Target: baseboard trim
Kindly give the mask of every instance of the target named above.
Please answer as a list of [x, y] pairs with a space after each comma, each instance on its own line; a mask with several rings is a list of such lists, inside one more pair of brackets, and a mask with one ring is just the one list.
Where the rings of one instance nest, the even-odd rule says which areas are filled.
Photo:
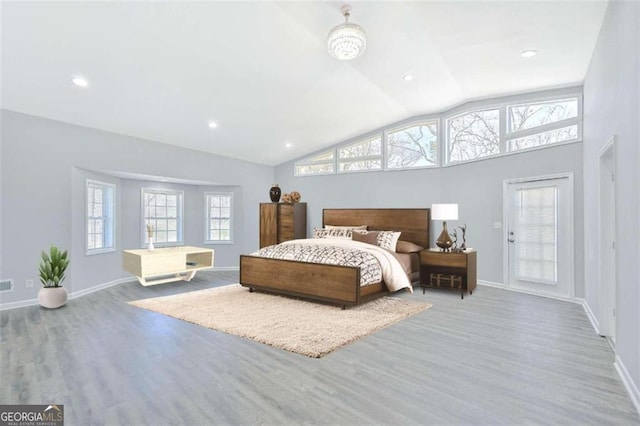
[[[84, 289], [69, 293], [68, 300], [76, 299], [83, 296], [117, 285], [128, 282], [137, 282], [135, 277], [125, 277], [96, 285], [86, 289]], [[8, 310], [31, 306], [40, 304], [36, 298], [12, 302], [0, 303], [0, 311]], [[239, 271], [239, 266], [230, 266], [226, 267], [214, 267], [209, 270], [213, 271]]]
[[495, 288], [506, 289], [505, 285], [501, 283], [494, 282], [482, 280], [478, 280], [477, 283], [479, 285], [491, 287]]
[[2, 311], [14, 309], [31, 306], [36, 305], [39, 303], [36, 297], [35, 299], [31, 299], [13, 302], [4, 303], [0, 304], [0, 311]]
[[501, 283], [492, 282], [490, 281], [479, 280], [476, 282], [480, 285], [502, 289], [515, 292], [537, 296], [542, 297], [579, 304], [582, 304], [581, 299], [574, 297], [567, 297], [547, 295], [520, 289], [509, 287]]
[[640, 392], [638, 388], [629, 374], [621, 359], [616, 354], [615, 358], [614, 365], [627, 391], [634, 406], [640, 415]]
[[93, 286], [89, 288], [69, 293], [69, 300], [78, 298], [95, 292], [104, 289], [120, 284], [127, 282], [133, 282], [136, 280], [127, 276], [126, 278], [122, 278], [114, 280], [104, 283]]
[[592, 311], [586, 299], [578, 299], [582, 305], [584, 310], [592, 325], [595, 331], [598, 336], [600, 334], [599, 329], [599, 322], [597, 318]]

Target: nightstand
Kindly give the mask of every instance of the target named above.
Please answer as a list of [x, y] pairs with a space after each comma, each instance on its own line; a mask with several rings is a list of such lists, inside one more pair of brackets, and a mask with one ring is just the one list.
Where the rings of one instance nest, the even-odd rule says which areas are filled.
[[423, 295], [426, 288], [435, 288], [459, 291], [463, 300], [464, 294], [468, 290], [470, 295], [476, 287], [477, 281], [477, 252], [473, 250], [461, 252], [443, 252], [436, 249], [425, 249], [420, 252], [420, 285], [423, 287]]

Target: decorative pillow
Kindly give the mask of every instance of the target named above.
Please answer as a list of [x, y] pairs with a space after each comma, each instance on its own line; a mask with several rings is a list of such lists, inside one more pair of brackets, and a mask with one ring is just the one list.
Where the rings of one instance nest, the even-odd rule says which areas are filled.
[[415, 253], [419, 252], [425, 248], [421, 246], [411, 242], [405, 241], [401, 241], [401, 240], [397, 242], [396, 248], [396, 252], [399, 253], [406, 253], [408, 254]]
[[353, 226], [341, 226], [325, 225], [325, 229], [338, 229], [357, 230], [362, 230], [366, 231], [367, 229], [367, 225]]
[[377, 241], [378, 233], [377, 231], [360, 231], [354, 230], [352, 233], [352, 240], [370, 244], [373, 245], [377, 245]]
[[334, 238], [351, 239], [352, 235], [352, 231], [349, 229], [334, 229], [318, 228], [314, 228], [314, 234], [313, 238]]
[[398, 240], [400, 236], [401, 232], [387, 231], [379, 231], [377, 238], [377, 245], [381, 247], [395, 252]]

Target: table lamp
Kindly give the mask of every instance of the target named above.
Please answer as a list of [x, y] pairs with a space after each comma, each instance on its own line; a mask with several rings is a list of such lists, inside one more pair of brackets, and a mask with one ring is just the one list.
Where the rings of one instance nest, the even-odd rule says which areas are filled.
[[436, 241], [436, 245], [442, 249], [442, 251], [448, 251], [453, 244], [448, 232], [446, 220], [458, 220], [458, 204], [433, 204], [431, 208], [431, 218], [434, 220], [443, 220], [443, 228], [442, 232]]

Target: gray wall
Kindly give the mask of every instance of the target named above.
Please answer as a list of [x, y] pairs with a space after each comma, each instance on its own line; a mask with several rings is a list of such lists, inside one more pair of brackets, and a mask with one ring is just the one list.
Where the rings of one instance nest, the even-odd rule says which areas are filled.
[[[450, 202], [459, 203], [459, 221], [448, 221], [449, 231], [455, 226], [467, 223], [467, 246], [478, 249], [478, 279], [504, 285], [503, 270], [503, 229], [494, 229], [494, 222], [503, 222], [503, 180], [570, 172], [574, 174], [575, 247], [583, 247], [582, 192], [582, 143], [574, 143], [443, 168], [400, 171], [363, 172], [318, 176], [294, 177], [293, 162], [284, 164], [276, 168], [276, 180], [286, 193], [297, 189], [308, 204], [308, 221], [309, 231], [322, 225], [322, 208], [393, 207], [430, 207], [432, 203]], [[576, 296], [583, 297], [583, 260], [582, 249], [575, 253]], [[441, 230], [441, 222], [432, 222], [431, 238], [433, 243]]]
[[[118, 252], [91, 256], [85, 255], [84, 222], [84, 186], [87, 176], [115, 183], [120, 213], [117, 225], [117, 249], [139, 247], [139, 230], [130, 231], [132, 217], [140, 224], [139, 182], [108, 176], [108, 172], [130, 173], [212, 183], [212, 186], [180, 186], [193, 195], [194, 203], [189, 209], [199, 214], [194, 219], [186, 218], [185, 230], [186, 242], [202, 245], [202, 201], [199, 194], [212, 187], [234, 187], [237, 211], [236, 224], [238, 228], [233, 246], [216, 245], [216, 267], [238, 266], [238, 254], [254, 250], [258, 245], [258, 203], [268, 201], [268, 190], [273, 180], [274, 168], [172, 146], [8, 111], [2, 109], [1, 150], [1, 240], [2, 278], [15, 280], [14, 292], [0, 294], [2, 304], [35, 298], [40, 287], [36, 275], [40, 251], [53, 243], [71, 251], [70, 273], [65, 285], [69, 291], [75, 292], [127, 276], [122, 270]], [[34, 288], [25, 288], [26, 279], [35, 279]], [[128, 199], [129, 192], [137, 194]]]
[[599, 151], [614, 134], [617, 142], [615, 155], [617, 206], [616, 222], [617, 286], [617, 309], [616, 352], [637, 388], [640, 388], [640, 252], [639, 246], [640, 236], [640, 125], [640, 68], [639, 63], [640, 41], [640, 3], [633, 1], [613, 1], [608, 4], [608, 9], [584, 84], [584, 189], [585, 211], [585, 251], [587, 255], [585, 270], [585, 297], [594, 314], [599, 315], [598, 293], [599, 287], [599, 224], [598, 181]]

